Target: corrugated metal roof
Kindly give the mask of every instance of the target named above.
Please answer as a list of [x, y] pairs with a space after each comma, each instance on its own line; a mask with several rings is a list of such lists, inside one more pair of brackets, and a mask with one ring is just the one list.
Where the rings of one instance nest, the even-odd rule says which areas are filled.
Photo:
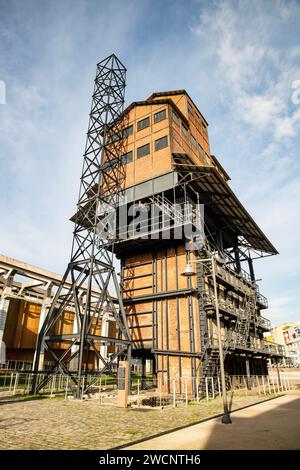
[[227, 183], [215, 168], [210, 166], [205, 166], [195, 165], [190, 159], [188, 155], [180, 153], [173, 154], [174, 164], [178, 172], [183, 173], [193, 173], [197, 178], [196, 185], [202, 193], [210, 196], [211, 204], [216, 212], [223, 216], [231, 227], [240, 235], [244, 237], [253, 248], [259, 250], [272, 254], [278, 254], [278, 252], [247, 211]]
[[165, 99], [163, 100], [151, 100], [150, 102], [148, 101], [149, 100], [132, 102], [131, 104], [126, 107], [122, 113], [121, 118], [126, 114], [132, 109], [137, 106], [143, 106], [156, 105], [167, 104], [171, 105], [185, 123], [189, 126], [189, 121], [186, 117], [176, 105], [173, 100], [169, 99]]

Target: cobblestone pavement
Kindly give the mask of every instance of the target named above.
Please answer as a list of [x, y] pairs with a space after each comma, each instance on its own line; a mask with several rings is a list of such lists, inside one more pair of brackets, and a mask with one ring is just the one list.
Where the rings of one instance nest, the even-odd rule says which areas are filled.
[[[122, 409], [109, 405], [102, 405], [96, 400], [79, 401], [75, 400], [65, 401], [61, 399], [43, 399], [23, 402], [0, 404], [0, 449], [108, 449], [147, 437], [154, 436], [159, 433], [194, 423], [207, 417], [221, 413], [222, 405], [219, 399], [198, 404], [182, 405], [175, 408], [154, 409], [134, 408]], [[251, 396], [235, 396], [232, 403], [232, 409], [243, 407], [266, 399], [266, 397]]]

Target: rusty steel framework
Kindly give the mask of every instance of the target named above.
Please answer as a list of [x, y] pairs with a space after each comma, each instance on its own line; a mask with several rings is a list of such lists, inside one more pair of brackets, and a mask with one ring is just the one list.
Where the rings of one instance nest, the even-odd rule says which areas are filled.
[[[41, 369], [41, 360], [46, 352], [54, 365], [46, 374], [42, 381], [35, 380], [33, 390], [36, 394], [55, 373], [63, 373], [68, 376], [77, 397], [81, 396], [93, 383], [87, 383], [89, 354], [92, 350], [103, 366], [97, 373], [112, 372], [112, 365], [120, 358], [130, 358], [131, 349], [129, 332], [118, 281], [113, 264], [114, 256], [114, 244], [116, 236], [116, 214], [125, 180], [124, 157], [126, 141], [125, 120], [123, 114], [125, 89], [126, 69], [116, 56], [112, 54], [98, 64], [92, 100], [76, 215], [71, 219], [75, 222], [71, 259], [51, 304], [39, 334], [34, 369], [36, 377]], [[78, 330], [68, 334], [60, 334], [59, 327], [65, 312], [72, 305]], [[116, 323], [117, 334], [113, 337], [106, 336], [99, 332], [104, 311], [109, 311]], [[114, 346], [114, 352], [108, 357], [102, 357], [100, 346]], [[84, 299], [79, 294], [83, 285], [86, 289]], [[108, 290], [113, 288], [117, 297], [113, 297]], [[66, 289], [66, 280], [72, 282]]]

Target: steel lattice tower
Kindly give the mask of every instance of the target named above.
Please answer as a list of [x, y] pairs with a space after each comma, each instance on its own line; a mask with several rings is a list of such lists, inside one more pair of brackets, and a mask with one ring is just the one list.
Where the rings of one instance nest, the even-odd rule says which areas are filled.
[[[112, 370], [112, 362], [119, 358], [130, 357], [130, 335], [124, 310], [118, 281], [113, 264], [114, 256], [114, 243], [117, 237], [116, 230], [117, 209], [122, 193], [125, 174], [123, 157], [126, 137], [124, 132], [125, 120], [122, 115], [124, 104], [126, 69], [114, 54], [97, 64], [97, 69], [85, 149], [77, 211], [72, 219], [75, 223], [71, 259], [54, 297], [38, 337], [37, 350], [34, 365], [35, 379], [33, 388], [36, 394], [55, 373], [63, 373], [69, 376], [78, 397], [92, 385], [86, 381], [88, 368], [89, 352], [93, 350], [103, 365], [99, 373]], [[56, 333], [66, 310], [71, 305], [74, 309], [78, 330], [71, 334], [62, 334]], [[103, 310], [108, 310], [116, 321], [118, 334], [114, 337], [103, 336], [99, 331]], [[38, 372], [45, 352], [48, 352], [54, 364], [42, 381], [38, 381]], [[100, 347], [104, 345], [115, 345], [115, 352], [107, 359], [100, 354]], [[61, 354], [57, 354], [57, 344], [64, 344]], [[117, 297], [112, 297], [108, 289], [113, 287]], [[76, 365], [75, 370], [70, 370], [70, 361]], [[67, 280], [71, 281], [70, 287], [66, 289], [65, 284]]]

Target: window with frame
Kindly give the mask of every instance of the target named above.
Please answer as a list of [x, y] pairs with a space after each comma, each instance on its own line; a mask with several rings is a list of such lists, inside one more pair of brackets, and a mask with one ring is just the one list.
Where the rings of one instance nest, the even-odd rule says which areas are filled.
[[194, 113], [194, 111], [191, 105], [189, 103], [187, 104], [188, 110], [188, 112], [193, 115]]
[[108, 172], [112, 170], [116, 167], [118, 163], [118, 159], [116, 158], [114, 158], [110, 160], [105, 162], [102, 166], [102, 170]]
[[165, 119], [166, 117], [166, 110], [164, 110], [166, 109], [162, 110], [154, 114], [154, 123], [157, 123]]
[[157, 151], [167, 147], [168, 145], [168, 137], [166, 136], [163, 137], [156, 140], [155, 141], [155, 146], [154, 144], [155, 151]]
[[175, 122], [176, 126], [177, 124], [180, 128], [180, 119], [176, 113], [174, 111], [172, 114], [173, 121]]
[[192, 145], [196, 147], [197, 146], [197, 142], [194, 136], [191, 134], [191, 141]]
[[123, 129], [123, 133], [122, 134], [124, 138], [125, 138], [133, 134], [133, 125], [131, 125]]
[[182, 130], [184, 134], [188, 137], [189, 133], [188, 127], [186, 127], [186, 125], [182, 123]]
[[196, 113], [195, 112], [195, 117], [196, 121], [200, 124], [202, 123], [200, 116]]
[[203, 147], [199, 144], [198, 143], [198, 148], [200, 155], [204, 156], [204, 152], [205, 154]]
[[144, 129], [150, 126], [150, 117], [148, 117], [143, 119], [139, 121], [138, 120], [137, 127], [137, 131], [143, 130]]
[[150, 154], [150, 145], [149, 143], [137, 148], [137, 158], [141, 158]]
[[134, 152], [130, 151], [126, 153], [122, 156], [122, 163], [125, 164], [132, 162], [133, 158], [133, 153]]
[[108, 142], [106, 143], [111, 144], [119, 140], [120, 136], [117, 134], [112, 133], [110, 137], [108, 138]]

